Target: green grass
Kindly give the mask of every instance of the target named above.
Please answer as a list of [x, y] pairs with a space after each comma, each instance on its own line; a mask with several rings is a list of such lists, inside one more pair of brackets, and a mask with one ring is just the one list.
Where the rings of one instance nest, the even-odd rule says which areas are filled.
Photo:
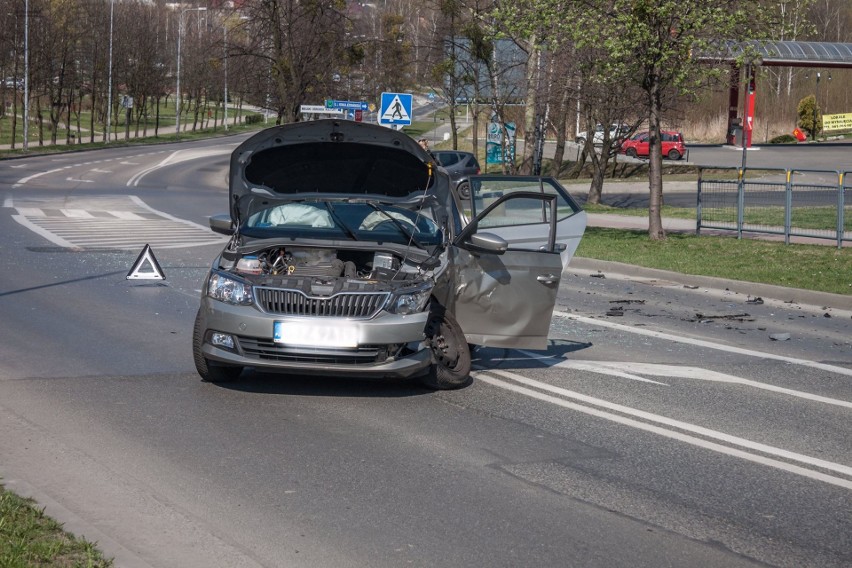
[[664, 241], [651, 241], [646, 232], [589, 227], [578, 248], [576, 256], [601, 260], [613, 261], [695, 275], [709, 276], [841, 294], [852, 294], [852, 248], [838, 249], [832, 246], [790, 244], [728, 237], [669, 234]]
[[44, 510], [37, 508], [32, 500], [22, 498], [0, 486], [0, 568], [28, 568], [42, 566], [77, 568], [105, 568], [113, 565], [112, 560], [104, 558], [101, 552], [92, 543], [76, 538], [63, 530], [62, 525], [44, 514]]
[[220, 125], [214, 133], [213, 129], [180, 132], [179, 138], [175, 136], [174, 125], [171, 129], [161, 128], [159, 137], [152, 136], [135, 138], [123, 139], [123, 133], [119, 140], [115, 140], [107, 144], [101, 141], [68, 145], [63, 144], [39, 146], [31, 143], [27, 152], [22, 151], [19, 144], [15, 150], [5, 149], [0, 150], [0, 159], [14, 157], [27, 156], [37, 154], [45, 154], [98, 149], [108, 147], [116, 147], [134, 145], [145, 145], [161, 143], [171, 143], [179, 140], [184, 141], [196, 140], [260, 130], [269, 126], [261, 123], [249, 125], [230, 125], [227, 132]]
[[[833, 207], [796, 207], [792, 213], [792, 227], [798, 229], [835, 231], [837, 222], [837, 209]], [[744, 221], [745, 225], [784, 228], [784, 207], [750, 207], [745, 210]], [[597, 213], [644, 217], [648, 216], [648, 209], [615, 207], [604, 205], [586, 203], [583, 207], [588, 213]], [[737, 223], [736, 209], [706, 208], [702, 210], [703, 221], [710, 223], [714, 222]], [[695, 220], [697, 210], [690, 208], [663, 206], [660, 213], [665, 217]], [[844, 214], [844, 231], [852, 231], [852, 207], [847, 207]]]

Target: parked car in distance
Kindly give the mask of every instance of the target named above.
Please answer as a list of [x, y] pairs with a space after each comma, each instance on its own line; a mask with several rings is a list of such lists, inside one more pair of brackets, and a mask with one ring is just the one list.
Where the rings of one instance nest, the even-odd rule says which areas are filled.
[[469, 152], [452, 150], [439, 150], [431, 152], [438, 164], [446, 170], [460, 197], [465, 200], [470, 199], [470, 184], [469, 180], [470, 176], [477, 175], [481, 172], [480, 166], [475, 155]]
[[[630, 125], [623, 123], [615, 123], [610, 125], [609, 138], [617, 143], [627, 137], [633, 129]], [[595, 131], [593, 139], [593, 144], [600, 145], [603, 143], [604, 133], [604, 125], [598, 124]], [[578, 132], [575, 142], [579, 145], [584, 145], [587, 138], [587, 131]]]
[[560, 280], [585, 231], [586, 214], [561, 185], [551, 178], [524, 176], [474, 176], [470, 178], [469, 223], [446, 171], [411, 136], [382, 126], [343, 120], [317, 120], [289, 124], [260, 131], [237, 146], [230, 158], [228, 213], [210, 217], [210, 228], [231, 238], [212, 263], [203, 285], [191, 343], [196, 369], [203, 380], [216, 383], [237, 379], [245, 368], [282, 374], [372, 378], [412, 378], [433, 389], [460, 388], [468, 383], [471, 364], [470, 344], [506, 348], [545, 349]]
[[[662, 147], [662, 154], [664, 158], [668, 158], [672, 160], [679, 160], [685, 155], [686, 149], [682, 134], [675, 131], [661, 131]], [[630, 139], [623, 142], [621, 148], [621, 153], [631, 157], [648, 157], [650, 151], [649, 132], [645, 131], [636, 134]]]

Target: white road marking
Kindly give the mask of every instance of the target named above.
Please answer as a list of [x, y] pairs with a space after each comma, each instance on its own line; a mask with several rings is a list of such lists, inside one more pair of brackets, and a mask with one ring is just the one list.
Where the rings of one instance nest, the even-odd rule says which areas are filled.
[[[788, 395], [809, 400], [842, 407], [852, 408], [852, 402], [822, 396], [768, 384], [697, 367], [631, 362], [626, 362], [567, 360], [554, 357], [548, 357], [556, 362], [551, 367], [568, 368], [592, 372], [653, 383], [665, 386], [669, 385], [647, 379], [637, 375], [632, 375], [629, 371], [655, 376], [682, 378], [715, 382], [737, 384]], [[538, 360], [548, 359], [538, 354], [523, 350], [518, 351]]]
[[144, 220], [144, 217], [132, 212], [128, 211], [108, 211], [109, 214], [117, 218], [127, 220]]
[[90, 219], [95, 217], [92, 214], [85, 210], [77, 209], [60, 209], [60, 212], [67, 217], [72, 218], [81, 218]]
[[145, 169], [131, 177], [126, 184], [128, 186], [137, 186], [142, 178], [146, 175], [165, 166], [213, 155], [224, 154], [229, 154], [233, 150], [229, 147], [235, 144], [230, 144], [223, 147], [205, 148], [189, 150], [180, 150], [173, 152], [159, 163], [155, 165]]
[[50, 232], [45, 230], [29, 221], [27, 218], [22, 215], [12, 215], [12, 217], [15, 221], [54, 244], [60, 247], [72, 249], [78, 249], [79, 247], [68, 241]]
[[184, 248], [224, 243], [228, 238], [216, 234], [205, 226], [155, 210], [135, 196], [99, 196], [90, 198], [19, 198], [15, 206], [9, 197], [4, 202], [4, 206], [18, 208], [16, 221], [58, 246], [80, 250], [107, 248], [136, 249], [146, 244], [161, 248]]
[[31, 180], [41, 176], [60, 171], [66, 168], [58, 168], [30, 175], [17, 181], [12, 187], [17, 187], [25, 184]]
[[516, 374], [499, 370], [475, 371], [476, 378], [490, 385], [569, 409], [673, 439], [699, 447], [764, 465], [852, 490], [852, 481], [823, 473], [792, 464], [712, 442], [686, 434], [609, 412], [571, 402], [536, 390], [501, 380], [489, 375], [499, 375], [530, 386], [612, 410], [684, 430], [753, 450], [847, 475], [852, 475], [852, 468], [747, 440], [686, 423], [619, 405], [535, 381]]
[[785, 362], [832, 372], [852, 377], [852, 369], [801, 359], [715, 343], [704, 340], [696, 339], [638, 328], [598, 319], [586, 317], [562, 311], [556, 310], [554, 315], [571, 319], [595, 326], [605, 327], [635, 334], [688, 344], [738, 354]]
[[[519, 349], [518, 351], [532, 359], [542, 361], [554, 361], [547, 366], [553, 367], [568, 368], [593, 372], [600, 374], [617, 377], [664, 386], [669, 386], [668, 384], [645, 378], [628, 372], [623, 370], [615, 369], [613, 363], [593, 361], [582, 361], [561, 359], [550, 355], [543, 355], [528, 351]], [[632, 364], [625, 364], [629, 366]]]
[[92, 168], [91, 172], [96, 173], [112, 173], [112, 171], [111, 170], [93, 169]]
[[69, 177], [65, 179], [67, 180], [66, 181], [74, 182], [89, 183], [93, 183], [93, 180], [79, 179]]

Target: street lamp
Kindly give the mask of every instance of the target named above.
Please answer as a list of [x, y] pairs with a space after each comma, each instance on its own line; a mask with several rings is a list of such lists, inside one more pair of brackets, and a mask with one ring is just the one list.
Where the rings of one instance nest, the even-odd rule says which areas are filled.
[[107, 114], [106, 137], [106, 142], [109, 143], [111, 138], [111, 128], [112, 82], [113, 58], [113, 26], [114, 0], [111, 0], [110, 5], [110, 20], [109, 43], [109, 59], [108, 82], [108, 105]]
[[223, 26], [224, 50], [224, 127], [225, 131], [228, 131], [228, 55], [227, 32], [227, 20]]
[[177, 80], [175, 97], [176, 95], [176, 137], [179, 137], [180, 131], [181, 96], [180, 85], [181, 46], [181, 39], [183, 27], [183, 15], [188, 12], [194, 11], [201, 12], [206, 11], [207, 7], [197, 7], [182, 10], [179, 14], [177, 46], [177, 67], [176, 72]]
[[816, 140], [818, 134], [817, 115], [817, 108], [819, 96], [819, 85], [821, 77], [821, 73], [817, 71], [816, 76], [816, 84], [815, 99], [813, 109], [813, 118], [814, 136], [814, 140]]
[[28, 128], [29, 116], [29, 30], [29, 1], [25, 0], [25, 6], [24, 53], [24, 113], [23, 136], [23, 151], [28, 152], [28, 140], [29, 132]]

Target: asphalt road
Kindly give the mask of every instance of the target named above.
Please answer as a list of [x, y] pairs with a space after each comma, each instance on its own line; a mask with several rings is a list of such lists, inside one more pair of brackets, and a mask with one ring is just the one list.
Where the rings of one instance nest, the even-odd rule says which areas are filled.
[[[204, 227], [208, 215], [225, 211], [227, 155], [236, 138], [145, 148], [120, 149], [0, 162], [0, 433], [0, 477], [11, 490], [33, 496], [72, 531], [95, 541], [123, 567], [344, 566], [847, 566], [852, 564], [852, 420], [852, 312], [828, 304], [809, 305], [804, 296], [729, 290], [715, 282], [647, 273], [623, 266], [578, 262], [564, 273], [546, 353], [477, 348], [473, 385], [458, 391], [433, 393], [411, 384], [248, 374], [228, 387], [202, 383], [192, 365], [191, 330], [204, 272], [222, 244]], [[150, 241], [167, 281], [132, 282], [124, 279], [144, 242]]]

